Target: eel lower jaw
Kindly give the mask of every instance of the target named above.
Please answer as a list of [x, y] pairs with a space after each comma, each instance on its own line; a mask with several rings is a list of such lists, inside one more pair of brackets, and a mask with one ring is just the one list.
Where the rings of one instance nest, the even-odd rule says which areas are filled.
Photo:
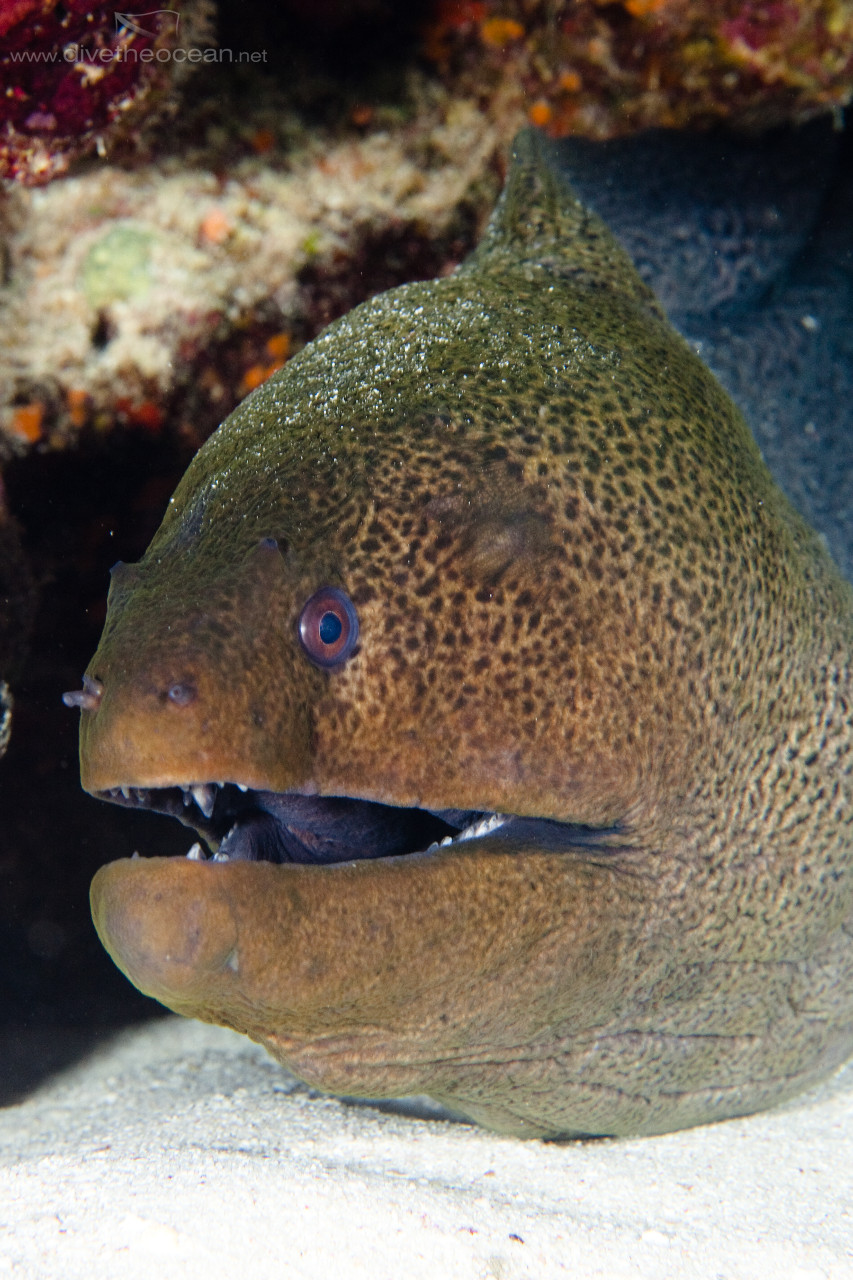
[[452, 846], [497, 835], [516, 838], [522, 834], [529, 845], [553, 852], [580, 846], [604, 834], [569, 823], [492, 812], [484, 809], [443, 809], [438, 811], [394, 806], [343, 796], [328, 797], [257, 790], [235, 783], [188, 782], [164, 787], [121, 786], [95, 793], [97, 797], [124, 806], [172, 815], [200, 836], [185, 856], [194, 861], [257, 861], [319, 865], [430, 853]]

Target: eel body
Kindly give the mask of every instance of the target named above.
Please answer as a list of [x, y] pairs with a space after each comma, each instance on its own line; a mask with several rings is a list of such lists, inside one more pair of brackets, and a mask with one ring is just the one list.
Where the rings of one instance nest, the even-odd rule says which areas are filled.
[[530, 1136], [654, 1133], [749, 1112], [793, 1095], [835, 1068], [853, 1049], [853, 894], [851, 828], [853, 596], [820, 542], [777, 489], [739, 412], [666, 317], [621, 247], [548, 163], [546, 142], [529, 132], [518, 138], [506, 188], [478, 249], [451, 277], [390, 290], [334, 323], [237, 409], [194, 458], [143, 561], [114, 570], [104, 634], [80, 692], [82, 785], [107, 800], [174, 813], [201, 836], [188, 859], [124, 859], [102, 868], [92, 884], [92, 912], [102, 942], [131, 981], [175, 1011], [244, 1031], [315, 1087], [373, 1098], [424, 1092], [497, 1131]]

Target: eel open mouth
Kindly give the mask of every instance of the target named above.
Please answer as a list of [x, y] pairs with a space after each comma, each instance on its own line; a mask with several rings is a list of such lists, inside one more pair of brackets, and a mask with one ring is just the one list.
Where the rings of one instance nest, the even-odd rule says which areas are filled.
[[326, 797], [248, 789], [240, 784], [206, 782], [159, 788], [119, 787], [97, 793], [99, 798], [128, 807], [147, 809], [176, 817], [202, 837], [187, 852], [188, 859], [221, 861], [239, 860], [321, 865], [432, 852], [442, 847], [498, 834], [515, 839], [523, 835], [530, 844], [556, 851], [585, 844], [603, 833], [568, 823], [475, 810], [406, 808], [346, 797]]

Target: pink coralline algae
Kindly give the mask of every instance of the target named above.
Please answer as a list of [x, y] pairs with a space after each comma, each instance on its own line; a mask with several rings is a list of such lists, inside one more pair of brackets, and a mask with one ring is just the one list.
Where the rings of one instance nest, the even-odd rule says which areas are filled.
[[162, 95], [183, 62], [201, 60], [202, 49], [185, 49], [181, 30], [182, 16], [167, 9], [152, 12], [151, 0], [122, 0], [120, 6], [93, 4], [86, 0], [0, 0], [0, 175], [33, 184], [43, 183], [65, 171], [71, 159], [94, 149], [104, 151], [109, 140], [138, 117], [138, 108]]

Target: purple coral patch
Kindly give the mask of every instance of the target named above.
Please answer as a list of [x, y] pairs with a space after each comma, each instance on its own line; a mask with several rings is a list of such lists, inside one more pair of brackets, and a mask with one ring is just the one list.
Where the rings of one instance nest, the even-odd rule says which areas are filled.
[[123, 0], [121, 14], [112, 5], [92, 4], [85, 0], [0, 0], [0, 78], [6, 90], [0, 98], [0, 175], [40, 183], [63, 171], [73, 155], [89, 150], [114, 121], [163, 73], [162, 65], [148, 52], [149, 61], [142, 61], [142, 54], [173, 39], [177, 25], [168, 10], [152, 13], [150, 0]]

